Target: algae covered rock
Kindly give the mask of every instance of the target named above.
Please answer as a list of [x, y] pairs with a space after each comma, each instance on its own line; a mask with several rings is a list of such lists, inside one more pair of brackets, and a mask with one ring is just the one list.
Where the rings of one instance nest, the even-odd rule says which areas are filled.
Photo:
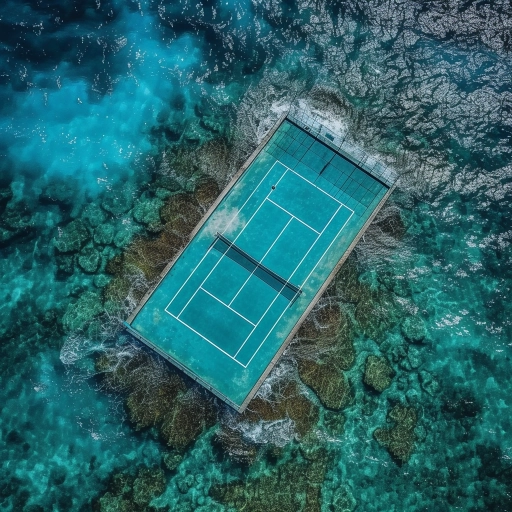
[[404, 337], [409, 341], [419, 343], [423, 341], [426, 336], [426, 329], [425, 324], [422, 318], [418, 316], [412, 316], [405, 319], [401, 326], [401, 331]]
[[147, 506], [153, 498], [163, 493], [165, 489], [166, 483], [163, 471], [159, 468], [141, 468], [133, 484], [133, 501], [138, 505], [143, 506]]
[[177, 452], [168, 452], [170, 453], [166, 453], [163, 457], [163, 461], [165, 466], [169, 471], [173, 471], [176, 470], [183, 460], [183, 455]]
[[102, 512], [140, 512], [153, 509], [150, 506], [151, 500], [159, 496], [165, 491], [166, 483], [164, 472], [159, 468], [139, 467], [136, 477], [129, 473], [118, 473], [113, 476], [109, 483], [107, 492], [103, 494], [93, 508]]
[[194, 195], [197, 201], [204, 210], [208, 209], [214, 202], [220, 194], [220, 190], [218, 185], [215, 179], [209, 176], [204, 176], [196, 182], [194, 191]]
[[99, 500], [99, 508], [100, 512], [134, 512], [136, 510], [131, 502], [127, 499], [121, 496], [115, 496], [111, 493], [107, 491]]
[[379, 428], [374, 431], [373, 435], [376, 440], [387, 449], [390, 454], [399, 464], [406, 463], [409, 459], [413, 451], [416, 438], [414, 430], [417, 423], [417, 414], [414, 408], [400, 405], [396, 405], [390, 412], [388, 416], [388, 420], [394, 421], [395, 425], [391, 428]]
[[130, 420], [134, 423], [137, 430], [147, 427], [157, 425], [162, 422], [172, 409], [179, 394], [184, 392], [186, 388], [181, 378], [176, 374], [167, 374], [156, 387], [154, 385], [149, 393], [147, 386], [134, 387], [133, 391], [129, 395], [127, 399], [127, 407], [129, 412]]
[[166, 224], [165, 229], [182, 237], [188, 237], [195, 227], [201, 218], [202, 212], [199, 205], [192, 194], [184, 193], [180, 193], [172, 196], [166, 201], [160, 212], [162, 222]]
[[61, 253], [67, 253], [78, 252], [86, 243], [90, 238], [89, 233], [83, 222], [79, 220], [74, 220], [62, 228], [59, 228], [58, 234], [56, 238], [54, 238], [54, 247]]
[[101, 298], [97, 293], [90, 291], [86, 291], [76, 302], [69, 304], [63, 318], [63, 327], [66, 332], [71, 332], [82, 328], [97, 316], [102, 313], [103, 309]]
[[[268, 446], [282, 446], [288, 442], [297, 434], [301, 439], [313, 430], [319, 420], [319, 409], [301, 391], [295, 380], [289, 380], [272, 389], [268, 395], [255, 397], [244, 412], [234, 418], [234, 422], [223, 422], [220, 429], [215, 434], [214, 442], [235, 461], [244, 465], [249, 465], [253, 463], [261, 452], [262, 445], [252, 438], [248, 439], [243, 434], [247, 429], [251, 430], [251, 425], [257, 426], [264, 439], [264, 444]], [[283, 424], [290, 426], [288, 430], [283, 430]], [[272, 426], [277, 426], [278, 432], [273, 431]]]
[[193, 389], [185, 394], [181, 395], [176, 402], [172, 410], [168, 411], [163, 421], [161, 432], [168, 445], [180, 450], [187, 448], [203, 431], [212, 426], [216, 420], [216, 414], [213, 405]]
[[314, 361], [307, 360], [303, 360], [298, 363], [299, 376], [304, 383], [313, 389], [324, 406], [330, 409], [339, 410], [349, 404], [351, 400], [351, 396], [350, 387], [344, 373], [331, 363], [327, 362], [320, 364]]
[[165, 267], [168, 262], [173, 258], [182, 246], [181, 239], [175, 234], [164, 231], [157, 239], [137, 238], [128, 248], [125, 253], [123, 262], [125, 275], [132, 273], [134, 268], [141, 270], [148, 282], [158, 277]]
[[299, 359], [312, 359], [320, 361], [327, 360], [340, 370], [347, 370], [353, 365], [355, 358], [355, 352], [352, 341], [353, 337], [353, 330], [348, 316], [342, 312], [338, 304], [328, 304], [308, 316], [298, 332], [292, 353]]
[[386, 358], [373, 355], [369, 355], [366, 360], [363, 380], [365, 384], [371, 387], [376, 391], [381, 392], [389, 387], [395, 374], [393, 369]]
[[263, 421], [267, 421], [271, 422], [289, 418], [295, 423], [295, 428], [299, 436], [303, 436], [310, 432], [318, 422], [319, 414], [318, 407], [314, 404], [301, 392], [299, 387], [295, 381], [291, 380], [282, 385], [279, 389], [274, 391], [267, 397], [258, 396], [251, 401], [249, 406], [240, 417], [242, 421], [246, 420], [252, 423], [257, 423]]
[[304, 459], [300, 454], [294, 454], [292, 461], [278, 466], [269, 473], [265, 473], [257, 478], [248, 478], [243, 480], [238, 480], [225, 484], [211, 486], [210, 494], [216, 501], [234, 509], [249, 512], [263, 512], [276, 510], [280, 512], [312, 512], [321, 510], [321, 487], [324, 480], [328, 462], [327, 455], [323, 452], [313, 460]]

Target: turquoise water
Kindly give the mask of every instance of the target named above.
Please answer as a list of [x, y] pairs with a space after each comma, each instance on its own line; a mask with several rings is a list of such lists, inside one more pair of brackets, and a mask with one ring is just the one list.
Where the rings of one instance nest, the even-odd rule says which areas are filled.
[[[511, 116], [510, 5], [504, 4], [346, 2], [333, 7], [327, 2], [301, 2], [39, 1], [8, 1], [0, 9], [0, 230], [1, 442], [0, 495], [2, 510], [146, 510], [148, 505], [173, 510], [319, 510], [507, 510], [511, 508], [510, 377], [511, 338], [510, 151]], [[257, 417], [238, 418], [159, 361], [145, 358], [143, 348], [119, 330], [116, 319], [125, 317], [156, 274], [137, 237], [147, 237], [160, 252], [156, 267], [167, 261], [207, 206], [199, 186], [208, 175], [221, 189], [276, 120], [293, 102], [323, 115], [332, 128], [351, 137], [400, 173], [399, 186], [307, 326], [313, 333], [335, 333], [339, 367], [315, 366], [323, 354], [302, 339], [292, 346], [261, 391]], [[382, 386], [365, 373], [369, 355], [380, 357]], [[154, 417], [142, 417], [154, 389], [162, 390], [163, 411], [147, 408]], [[382, 426], [410, 444], [396, 447]], [[164, 221], [176, 227], [172, 234], [164, 230]], [[182, 420], [199, 417], [196, 428]]]

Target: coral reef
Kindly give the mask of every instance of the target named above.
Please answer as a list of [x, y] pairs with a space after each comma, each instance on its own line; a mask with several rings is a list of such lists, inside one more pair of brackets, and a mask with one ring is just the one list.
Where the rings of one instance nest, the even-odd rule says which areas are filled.
[[382, 392], [391, 385], [392, 379], [395, 374], [393, 369], [386, 358], [373, 355], [369, 355], [366, 360], [363, 379], [365, 384], [369, 386], [378, 392]]
[[203, 397], [197, 390], [191, 389], [187, 393], [181, 394], [171, 410], [168, 411], [163, 420], [161, 431], [163, 437], [169, 446], [181, 451], [185, 450], [202, 432], [215, 424], [216, 418], [216, 412], [211, 402]]
[[290, 353], [299, 360], [327, 361], [335, 366], [340, 370], [347, 370], [353, 365], [355, 358], [355, 352], [352, 341], [354, 332], [349, 317], [341, 310], [339, 305], [332, 301], [328, 296], [322, 298], [320, 304], [307, 318], [299, 330]]
[[160, 217], [160, 211], [164, 203], [159, 197], [150, 197], [148, 193], [146, 192], [136, 201], [133, 210], [133, 217], [138, 222], [145, 225], [147, 230], [151, 232], [159, 232], [162, 228]]
[[321, 512], [321, 488], [329, 460], [325, 451], [316, 452], [314, 456], [308, 460], [302, 453], [295, 449], [290, 462], [280, 464], [273, 470], [256, 478], [249, 478], [243, 481], [238, 480], [230, 483], [213, 486], [210, 490], [210, 494], [216, 501], [238, 510], [243, 510], [247, 512], [260, 512], [272, 510], [278, 510], [282, 512]]
[[135, 477], [128, 473], [118, 473], [112, 476], [107, 492], [100, 497], [98, 501], [98, 508], [100, 512], [142, 512], [147, 510], [152, 499], [160, 495], [164, 492], [166, 485], [166, 480], [162, 469], [155, 467], [151, 468], [145, 467], [140, 467]]
[[84, 223], [80, 220], [73, 220], [62, 228], [59, 228], [58, 234], [54, 241], [55, 248], [61, 253], [71, 253], [78, 252], [83, 247], [90, 237], [89, 233]]
[[252, 442], [245, 439], [242, 432], [240, 430], [229, 424], [222, 424], [222, 426], [215, 434], [214, 442], [222, 451], [222, 453], [227, 453], [235, 461], [243, 465], [249, 466], [254, 463], [259, 453], [258, 447]]
[[142, 351], [138, 351], [134, 354], [111, 351], [103, 354], [96, 360], [96, 370], [102, 374], [106, 386], [113, 391], [127, 393], [126, 404], [130, 419], [137, 429], [157, 427], [166, 443], [177, 450], [183, 451], [205, 430], [215, 423], [216, 413], [211, 401], [205, 398], [204, 392], [193, 387], [188, 389], [182, 378], [163, 361]]
[[425, 324], [422, 318], [418, 316], [412, 316], [406, 318], [401, 325], [401, 330], [404, 337], [408, 340], [412, 342], [419, 343], [423, 341], [426, 336], [426, 331]]
[[417, 423], [417, 414], [414, 408], [400, 405], [396, 405], [388, 414], [388, 420], [394, 421], [395, 425], [390, 428], [379, 428], [374, 431], [373, 436], [380, 444], [386, 447], [392, 458], [400, 464], [408, 462], [414, 448], [414, 444], [416, 437], [414, 430]]
[[101, 297], [96, 293], [91, 291], [86, 291], [77, 301], [69, 304], [63, 317], [62, 323], [65, 331], [68, 332], [76, 331], [83, 328], [96, 317], [103, 312], [103, 309]]
[[346, 377], [332, 362], [326, 361], [320, 364], [309, 360], [300, 360], [298, 363], [298, 369], [301, 380], [315, 391], [323, 405], [330, 409], [339, 410], [348, 405], [351, 400], [350, 386]]
[[296, 381], [291, 380], [284, 383], [279, 389], [273, 390], [271, 395], [264, 398], [257, 395], [250, 403], [248, 407], [240, 417], [241, 422], [245, 420], [254, 423], [261, 421], [276, 421], [287, 417], [294, 421], [296, 430], [299, 435], [303, 436], [310, 432], [318, 420], [319, 416], [318, 407], [311, 402], [305, 395], [301, 393]]
[[182, 237], [188, 237], [201, 218], [202, 214], [198, 203], [193, 194], [182, 192], [169, 197], [161, 209], [160, 214], [162, 221], [165, 225], [165, 230], [169, 232], [174, 233]]

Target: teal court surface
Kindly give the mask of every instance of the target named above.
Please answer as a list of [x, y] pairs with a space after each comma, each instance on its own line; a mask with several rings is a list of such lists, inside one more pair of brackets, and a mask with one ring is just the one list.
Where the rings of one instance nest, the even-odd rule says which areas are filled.
[[313, 131], [311, 123], [291, 117], [282, 120], [262, 144], [246, 169], [237, 176], [205, 217], [186, 248], [166, 270], [159, 284], [146, 296], [125, 324], [130, 332], [239, 411], [245, 408], [342, 262], [393, 188], [386, 174], [373, 173], [350, 160], [342, 149], [337, 150], [328, 131]]

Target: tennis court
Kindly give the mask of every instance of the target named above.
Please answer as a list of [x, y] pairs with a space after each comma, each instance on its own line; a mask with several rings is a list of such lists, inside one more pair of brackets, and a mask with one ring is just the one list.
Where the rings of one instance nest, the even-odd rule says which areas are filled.
[[130, 331], [238, 410], [243, 409], [283, 350], [292, 332], [313, 304], [320, 290], [367, 221], [389, 191], [389, 187], [342, 156], [289, 120], [284, 120], [248, 167], [204, 220], [199, 230], [156, 288], [145, 299], [128, 321]]

